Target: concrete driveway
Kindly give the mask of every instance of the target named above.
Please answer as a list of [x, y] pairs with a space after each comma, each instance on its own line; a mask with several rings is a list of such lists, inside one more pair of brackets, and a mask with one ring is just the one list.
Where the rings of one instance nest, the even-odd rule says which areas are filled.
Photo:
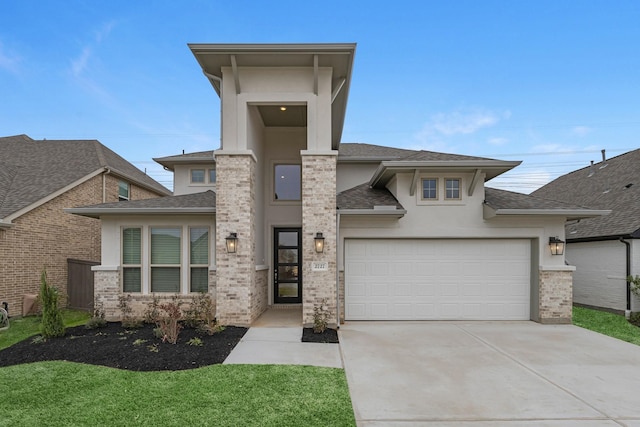
[[510, 427], [514, 426], [573, 427], [619, 426], [640, 427], [640, 347], [570, 325], [542, 325], [532, 322], [349, 322], [340, 328], [340, 345], [358, 426], [413, 426]]

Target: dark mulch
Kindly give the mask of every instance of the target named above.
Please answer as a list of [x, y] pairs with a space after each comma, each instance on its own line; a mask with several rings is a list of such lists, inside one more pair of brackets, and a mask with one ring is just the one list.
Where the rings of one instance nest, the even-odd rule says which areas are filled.
[[[145, 325], [138, 329], [124, 329], [119, 322], [97, 329], [88, 329], [82, 326], [67, 329], [64, 337], [54, 338], [39, 342], [34, 342], [34, 336], [0, 351], [0, 367], [40, 361], [63, 360], [104, 366], [135, 371], [155, 371], [191, 369], [209, 365], [222, 363], [246, 332], [247, 328], [227, 327], [222, 331], [212, 335], [186, 328], [181, 331], [176, 344], [171, 344], [155, 337], [153, 331], [154, 325]], [[188, 340], [198, 337], [202, 342], [201, 346], [187, 344]]]
[[302, 342], [325, 343], [339, 343], [337, 330], [328, 328], [322, 333], [314, 333], [313, 328], [303, 328]]

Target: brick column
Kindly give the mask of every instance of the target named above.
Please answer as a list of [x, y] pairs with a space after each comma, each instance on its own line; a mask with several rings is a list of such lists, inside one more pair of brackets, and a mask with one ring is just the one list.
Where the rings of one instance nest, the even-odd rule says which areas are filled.
[[115, 321], [120, 320], [120, 310], [118, 307], [118, 300], [121, 293], [120, 282], [120, 271], [119, 267], [104, 266], [98, 265], [91, 268], [94, 273], [94, 297], [97, 303], [102, 304], [102, 308], [105, 313], [105, 318], [109, 321]]
[[[252, 310], [252, 300], [255, 296], [254, 286], [255, 276], [255, 199], [256, 163], [251, 155], [232, 155], [216, 154], [216, 172], [217, 176], [216, 189], [216, 295], [217, 319], [224, 325], [249, 326], [256, 317], [256, 310]], [[238, 241], [237, 253], [228, 254], [226, 248], [226, 238], [233, 232], [237, 233]]]
[[[329, 322], [334, 328], [336, 324], [336, 263], [337, 259], [336, 250], [336, 155], [302, 154], [302, 229], [303, 283], [302, 287], [303, 307], [303, 322], [305, 326], [313, 325], [313, 308], [325, 298], [330, 312]], [[317, 232], [322, 232], [325, 239], [323, 253], [317, 253], [315, 249], [314, 238]], [[311, 267], [314, 261], [327, 262], [328, 266], [327, 271], [313, 271]]]
[[565, 270], [539, 270], [539, 319], [540, 323], [552, 323], [556, 324], [572, 322], [572, 278], [573, 272]]

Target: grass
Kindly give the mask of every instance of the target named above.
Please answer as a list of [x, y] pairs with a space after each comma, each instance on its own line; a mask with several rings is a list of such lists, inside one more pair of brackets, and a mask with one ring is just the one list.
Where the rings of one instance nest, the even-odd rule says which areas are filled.
[[193, 370], [169, 372], [133, 372], [67, 362], [40, 362], [31, 364], [0, 368], [0, 396], [11, 397], [0, 401], [0, 412], [3, 425], [20, 426], [46, 425], [51, 426], [85, 425], [134, 426], [169, 426], [200, 425], [235, 426], [355, 426], [355, 422], [345, 376], [343, 369], [281, 365], [216, 365]]
[[[0, 424], [15, 426], [45, 425], [50, 426], [93, 426], [98, 425], [121, 426], [179, 426], [190, 425], [241, 426], [356, 426], [345, 375], [343, 369], [281, 365], [215, 365], [199, 369], [170, 372], [135, 372], [62, 361], [33, 363], [0, 368], [0, 397]], [[12, 318], [10, 329], [0, 332], [0, 350], [40, 332], [40, 317]], [[88, 313], [64, 309], [63, 316], [67, 328], [87, 322]]]
[[573, 324], [606, 335], [628, 342], [638, 345], [640, 345], [640, 327], [635, 326], [628, 322], [623, 315], [616, 314], [582, 307], [573, 307]]
[[[10, 329], [0, 332], [0, 350], [10, 346], [29, 337], [40, 333], [40, 316], [29, 316], [15, 319], [10, 319]], [[63, 318], [66, 327], [71, 327], [84, 324], [90, 318], [90, 313], [84, 311], [66, 309], [62, 310]]]

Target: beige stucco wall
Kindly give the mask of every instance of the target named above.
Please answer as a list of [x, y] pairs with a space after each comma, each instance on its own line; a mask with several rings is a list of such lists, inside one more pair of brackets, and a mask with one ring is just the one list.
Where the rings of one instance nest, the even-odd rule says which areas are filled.
[[338, 193], [364, 183], [368, 183], [380, 163], [381, 162], [363, 163], [348, 163], [338, 162], [337, 167], [337, 191]]
[[192, 194], [202, 192], [209, 190], [215, 191], [216, 187], [215, 183], [211, 183], [207, 182], [203, 183], [191, 183], [191, 169], [205, 169], [205, 181], [208, 181], [208, 174], [209, 169], [215, 168], [215, 164], [212, 160], [211, 164], [186, 164], [176, 165], [174, 169], [174, 179], [173, 177], [174, 187], [173, 191], [174, 195], [179, 195]]

